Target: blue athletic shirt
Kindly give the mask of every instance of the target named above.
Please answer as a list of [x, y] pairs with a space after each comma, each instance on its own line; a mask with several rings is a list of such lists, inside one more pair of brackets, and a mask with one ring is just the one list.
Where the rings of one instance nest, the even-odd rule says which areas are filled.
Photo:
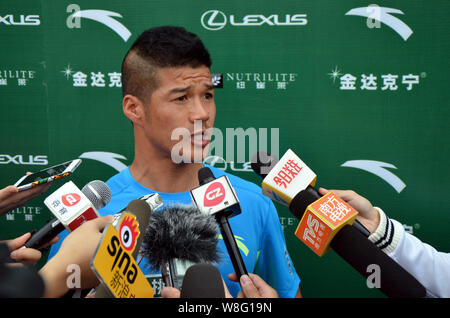
[[[229, 222], [248, 272], [257, 274], [278, 292], [280, 298], [294, 298], [299, 287], [300, 279], [295, 270], [287, 249], [284, 236], [277, 212], [271, 200], [263, 195], [260, 187], [252, 183], [208, 165], [204, 165], [210, 168], [216, 178], [224, 175], [228, 177], [239, 199], [242, 213], [229, 219]], [[103, 216], [116, 213], [126, 207], [129, 202], [144, 195], [155, 193], [155, 191], [147, 188], [138, 183], [132, 176], [128, 167], [109, 179], [106, 183], [112, 192], [111, 201], [103, 208], [99, 210], [99, 214]], [[233, 282], [227, 278], [228, 274], [235, 272], [223, 240], [219, 235], [218, 247], [221, 258], [218, 267], [231, 295], [235, 298], [240, 289], [239, 283]], [[178, 193], [165, 193], [159, 192], [164, 205], [169, 203], [192, 204], [189, 191]], [[147, 277], [161, 277], [160, 273], [153, 273], [145, 257], [138, 265]], [[60, 234], [61, 239], [51, 248], [49, 259], [57, 252], [63, 239], [67, 234], [67, 230]], [[161, 288], [160, 282], [158, 287], [157, 295]]]

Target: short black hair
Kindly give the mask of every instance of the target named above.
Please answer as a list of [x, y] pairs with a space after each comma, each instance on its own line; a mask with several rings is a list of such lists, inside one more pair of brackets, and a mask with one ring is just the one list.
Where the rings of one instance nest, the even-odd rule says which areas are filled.
[[143, 32], [134, 43], [124, 58], [122, 65], [122, 90], [123, 96], [130, 94], [137, 97], [144, 102], [150, 99], [152, 93], [158, 86], [156, 72], [158, 68], [188, 66], [194, 68], [202, 66], [211, 67], [212, 62], [208, 51], [198, 36], [181, 27], [173, 26], [162, 26], [149, 29]]

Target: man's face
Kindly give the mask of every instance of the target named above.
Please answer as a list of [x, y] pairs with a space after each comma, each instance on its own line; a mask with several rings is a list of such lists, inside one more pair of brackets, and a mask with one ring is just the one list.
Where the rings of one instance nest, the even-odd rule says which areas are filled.
[[[211, 138], [205, 135], [205, 130], [213, 127], [216, 111], [214, 99], [214, 92], [209, 67], [201, 66], [196, 68], [186, 67], [162, 68], [157, 71], [158, 88], [152, 92], [150, 101], [145, 107], [145, 114], [144, 127], [145, 135], [151, 147], [165, 156], [171, 156], [173, 147], [182, 143], [184, 150], [176, 152], [183, 153], [184, 161], [193, 162], [194, 153], [198, 154], [206, 151]], [[180, 141], [180, 130], [184, 132]]]

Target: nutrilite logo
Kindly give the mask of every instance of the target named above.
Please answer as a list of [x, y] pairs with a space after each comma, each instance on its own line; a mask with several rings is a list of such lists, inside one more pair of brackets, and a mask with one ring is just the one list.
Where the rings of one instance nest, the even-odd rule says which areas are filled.
[[287, 90], [296, 81], [298, 77], [298, 73], [284, 72], [228, 72], [224, 74], [224, 83], [230, 83], [229, 87], [233, 87], [240, 90], [247, 89], [254, 89], [260, 91], [272, 89], [281, 90]]
[[269, 26], [299, 26], [307, 24], [307, 14], [273, 14], [265, 15], [259, 14], [237, 15], [232, 14], [228, 16], [223, 12], [218, 10], [210, 10], [203, 13], [201, 17], [201, 25], [206, 29], [212, 31], [216, 31], [225, 27], [228, 23], [233, 26], [237, 27], [244, 26], [260, 26], [264, 25]]
[[19, 86], [27, 86], [30, 82], [31, 81], [35, 79], [36, 71], [34, 70], [25, 69], [19, 68], [21, 69], [1, 69], [0, 72], [0, 86], [16, 85]]

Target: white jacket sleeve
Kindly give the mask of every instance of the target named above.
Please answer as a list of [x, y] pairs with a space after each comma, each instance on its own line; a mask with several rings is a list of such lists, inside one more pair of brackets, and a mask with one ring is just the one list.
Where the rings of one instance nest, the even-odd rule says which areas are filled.
[[450, 297], [450, 253], [439, 252], [431, 246], [422, 242], [414, 236], [406, 232], [401, 224], [395, 220], [390, 220], [381, 209], [377, 208], [380, 214], [380, 223], [377, 230], [368, 238], [412, 275], [426, 288], [428, 297]]

